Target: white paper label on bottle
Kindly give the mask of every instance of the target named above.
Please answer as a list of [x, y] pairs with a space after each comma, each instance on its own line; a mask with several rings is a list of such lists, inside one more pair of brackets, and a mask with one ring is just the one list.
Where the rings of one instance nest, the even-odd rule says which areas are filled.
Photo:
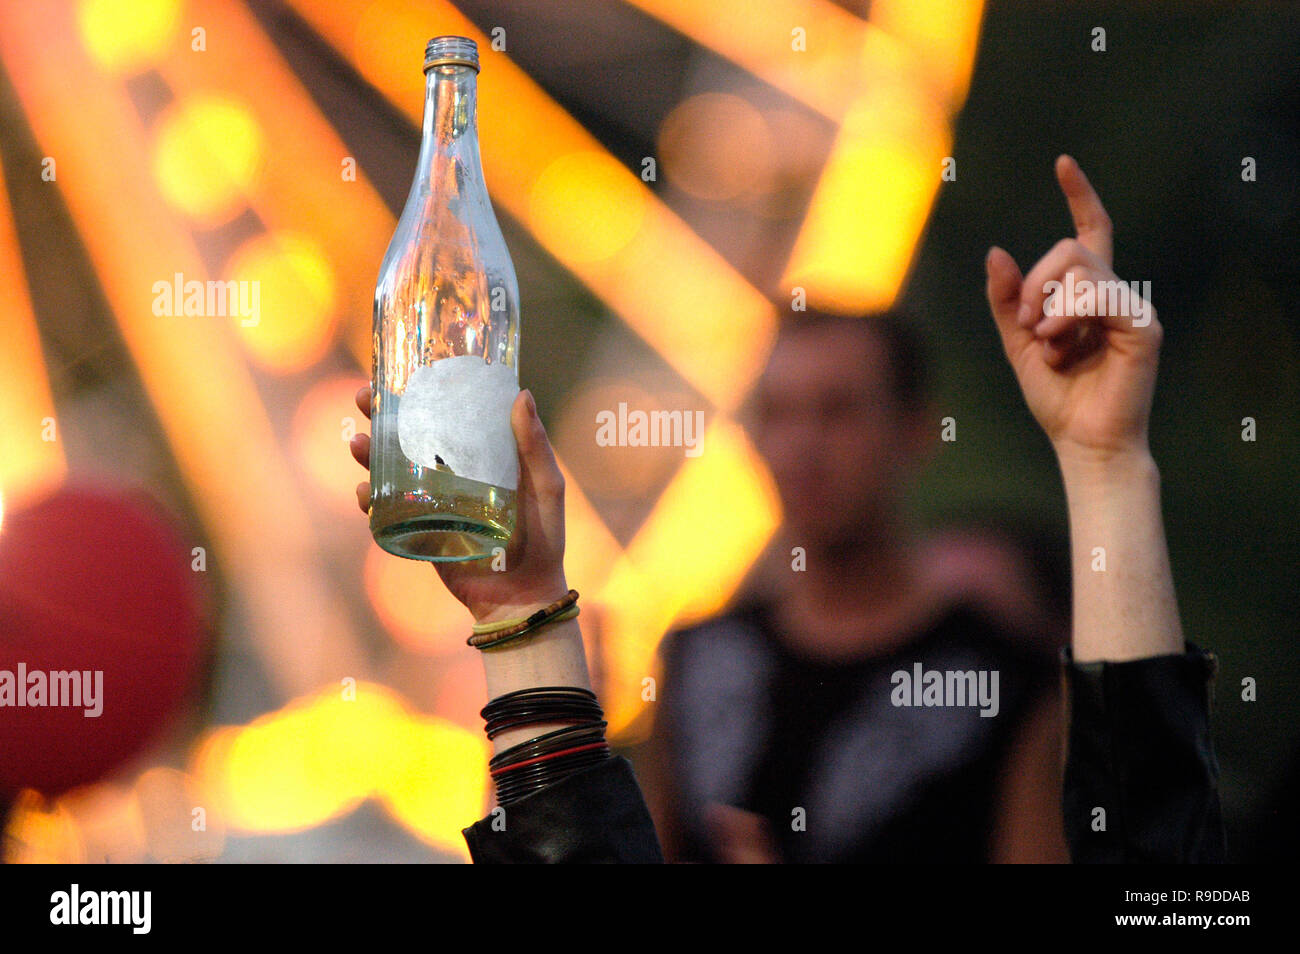
[[514, 490], [518, 482], [517, 446], [510, 424], [511, 408], [520, 388], [513, 368], [497, 363], [489, 364], [476, 355], [444, 358], [418, 368], [410, 377], [400, 400], [397, 425], [401, 450], [408, 459], [425, 467], [436, 468], [440, 460], [457, 476]]

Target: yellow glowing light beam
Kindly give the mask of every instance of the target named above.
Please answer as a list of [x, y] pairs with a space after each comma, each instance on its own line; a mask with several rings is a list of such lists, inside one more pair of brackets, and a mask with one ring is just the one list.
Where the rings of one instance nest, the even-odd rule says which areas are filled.
[[786, 290], [805, 288], [809, 304], [837, 311], [853, 312], [887, 308], [892, 304], [903, 282], [941, 180], [944, 157], [950, 153], [951, 139], [944, 116], [907, 87], [882, 85], [865, 94], [847, 111], [836, 145], [818, 183], [782, 280]]
[[[952, 151], [951, 113], [961, 105], [973, 66], [983, 4], [956, 0], [924, 0], [911, 6], [893, 1], [872, 5], [872, 19], [896, 44], [884, 47], [867, 36], [862, 63], [863, 87], [845, 110], [833, 151], [822, 173], [783, 277], [786, 292], [804, 287], [809, 303], [832, 311], [859, 312], [887, 308], [894, 302], [909, 270]], [[897, 55], [900, 46], [908, 52], [903, 62]]]
[[486, 768], [489, 747], [481, 734], [413, 711], [397, 692], [376, 683], [358, 682], [348, 688], [325, 688], [243, 726], [219, 728], [208, 733], [194, 752], [191, 769], [225, 825], [243, 832], [282, 833], [312, 828], [348, 812], [367, 798], [378, 798], [400, 823], [433, 845], [465, 856], [467, 851], [459, 829], [482, 815], [488, 788]]
[[0, 326], [5, 347], [0, 349], [0, 516], [6, 507], [11, 511], [58, 487], [67, 472], [61, 442], [51, 439], [58, 431], [47, 426], [55, 423], [55, 411], [32, 304], [29, 296], [17, 234], [9, 206], [3, 168], [0, 168]]
[[900, 43], [918, 60], [928, 91], [937, 95], [950, 114], [959, 110], [966, 97], [973, 72], [984, 11], [984, 0], [873, 0], [870, 9], [870, 24]]

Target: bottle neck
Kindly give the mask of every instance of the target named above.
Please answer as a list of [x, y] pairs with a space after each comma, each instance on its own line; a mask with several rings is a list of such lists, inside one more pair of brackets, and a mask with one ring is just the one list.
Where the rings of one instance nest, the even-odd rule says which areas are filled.
[[421, 148], [418, 164], [416, 187], [420, 192], [436, 191], [450, 196], [483, 184], [476, 125], [476, 71], [466, 66], [440, 66], [429, 69], [426, 75], [426, 91]]

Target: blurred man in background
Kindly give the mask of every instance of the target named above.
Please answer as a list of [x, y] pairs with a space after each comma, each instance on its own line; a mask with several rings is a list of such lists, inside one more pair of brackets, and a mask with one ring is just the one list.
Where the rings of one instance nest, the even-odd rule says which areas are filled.
[[[775, 478], [785, 517], [784, 529], [724, 614], [669, 636], [662, 649], [663, 678], [653, 737], [652, 806], [667, 855], [674, 860], [827, 862], [1052, 861], [1067, 859], [1060, 821], [1058, 708], [1051, 634], [1042, 605], [1013, 550], [990, 540], [919, 538], [907, 529], [900, 498], [938, 436], [939, 418], [926, 404], [924, 354], [904, 315], [847, 316], [787, 309], [767, 368], [752, 399], [750, 429]], [[967, 672], [992, 690], [993, 705], [912, 705], [915, 676]]]

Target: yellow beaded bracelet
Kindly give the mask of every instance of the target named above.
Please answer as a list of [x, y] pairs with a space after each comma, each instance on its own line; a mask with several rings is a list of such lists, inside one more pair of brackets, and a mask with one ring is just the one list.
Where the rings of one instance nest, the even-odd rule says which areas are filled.
[[467, 640], [467, 644], [481, 650], [493, 648], [533, 633], [548, 623], [572, 618], [578, 615], [577, 601], [579, 593], [571, 588], [564, 597], [526, 617], [510, 620], [504, 620], [486, 624], [476, 624], [473, 628], [473, 633]]

